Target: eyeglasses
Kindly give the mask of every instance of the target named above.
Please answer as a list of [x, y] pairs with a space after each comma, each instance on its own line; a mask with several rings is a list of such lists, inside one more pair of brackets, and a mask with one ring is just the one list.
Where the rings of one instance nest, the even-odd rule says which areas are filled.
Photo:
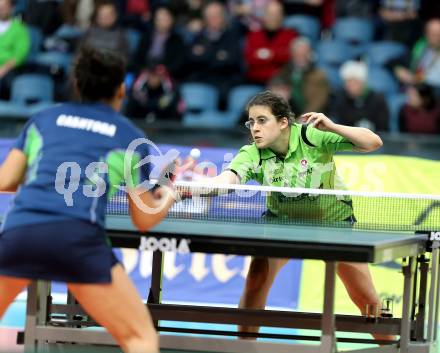
[[265, 125], [268, 121], [269, 119], [265, 117], [259, 117], [255, 120], [251, 119], [245, 122], [245, 127], [249, 129], [253, 128], [255, 124], [257, 124], [261, 126]]

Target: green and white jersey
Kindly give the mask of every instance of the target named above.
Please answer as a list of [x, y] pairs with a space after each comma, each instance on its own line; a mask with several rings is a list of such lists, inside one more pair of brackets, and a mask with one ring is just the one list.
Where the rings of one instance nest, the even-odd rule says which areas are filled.
[[[292, 124], [288, 152], [284, 158], [280, 158], [271, 149], [258, 149], [255, 144], [243, 146], [227, 168], [237, 174], [243, 184], [253, 179], [262, 185], [320, 189], [345, 189], [342, 180], [338, 177], [333, 157], [336, 151], [352, 151], [354, 146], [349, 140], [335, 133], [321, 131], [313, 127], [299, 124]], [[304, 194], [294, 196], [277, 193], [268, 197], [267, 206], [272, 213], [280, 217], [315, 219], [330, 221], [341, 221], [350, 218], [353, 213], [351, 199], [347, 197], [325, 196], [319, 196]]]

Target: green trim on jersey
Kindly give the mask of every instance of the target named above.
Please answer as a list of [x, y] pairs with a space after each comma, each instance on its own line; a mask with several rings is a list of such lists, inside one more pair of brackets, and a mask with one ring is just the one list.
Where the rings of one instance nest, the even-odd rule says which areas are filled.
[[[239, 176], [243, 184], [253, 179], [262, 185], [321, 189], [345, 189], [343, 183], [336, 173], [336, 168], [333, 158], [334, 153], [338, 151], [353, 151], [353, 145], [350, 141], [343, 137], [334, 133], [324, 132], [309, 126], [305, 128], [299, 124], [292, 124], [288, 151], [284, 159], [280, 158], [271, 149], [258, 149], [255, 144], [243, 146], [228, 167]], [[302, 195], [295, 197], [288, 197], [280, 194], [268, 197], [267, 206], [271, 212], [280, 217], [304, 217], [308, 219], [337, 220], [343, 220], [350, 217], [353, 213], [350, 199], [342, 197], [342, 200], [335, 197], [314, 197]]]
[[127, 183], [125, 182], [124, 171], [125, 170], [124, 165], [125, 150], [114, 150], [109, 152], [106, 159], [106, 162], [108, 166], [108, 171], [109, 189], [108, 198], [112, 197], [117, 191], [117, 186], [125, 184], [130, 187], [139, 185], [141, 177], [140, 174], [140, 168], [136, 167], [141, 159], [139, 153], [134, 153], [131, 163], [130, 169], [132, 179]]
[[43, 139], [35, 124], [31, 124], [28, 129], [24, 146], [24, 152], [27, 157], [27, 163], [28, 165], [26, 179], [26, 183], [30, 182], [35, 179], [38, 170], [39, 162], [41, 156], [43, 144]]

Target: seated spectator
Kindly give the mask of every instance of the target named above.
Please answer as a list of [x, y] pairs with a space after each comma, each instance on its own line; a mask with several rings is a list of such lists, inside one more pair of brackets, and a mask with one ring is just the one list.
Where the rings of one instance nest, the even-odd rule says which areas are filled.
[[264, 29], [253, 32], [249, 32], [246, 38], [245, 49], [245, 60], [247, 68], [247, 80], [253, 83], [262, 84], [266, 84], [289, 60], [289, 48], [290, 42], [298, 36], [295, 31], [283, 27], [283, 23], [284, 15], [282, 6], [279, 2], [272, 0], [267, 5], [264, 18]]
[[101, 0], [96, 7], [91, 28], [86, 32], [82, 40], [81, 45], [86, 45], [90, 47], [99, 48], [117, 51], [125, 55], [126, 59], [128, 59], [129, 53], [128, 48], [128, 44], [124, 30], [117, 25], [117, 10], [115, 2], [111, 0]]
[[440, 19], [436, 18], [427, 22], [425, 32], [425, 37], [420, 39], [415, 45], [412, 51], [411, 61], [409, 70], [403, 67], [397, 67], [395, 70], [396, 75], [403, 84], [412, 84], [424, 82], [434, 87], [437, 91], [437, 93], [440, 92]]
[[180, 28], [186, 42], [192, 42], [195, 36], [200, 33], [203, 29], [203, 9], [206, 4], [206, 0], [170, 0], [170, 6], [173, 10], [176, 15], [176, 26]]
[[61, 2], [57, 0], [27, 0], [27, 2], [23, 16], [26, 23], [39, 28], [45, 36], [51, 35], [60, 27], [62, 23], [61, 8]]
[[373, 18], [377, 10], [376, 1], [366, 0], [335, 0], [335, 11], [336, 17], [357, 17], [370, 19]]
[[63, 0], [62, 5], [62, 14], [64, 21], [62, 22], [66, 25], [74, 27], [79, 29], [83, 31], [87, 30], [90, 26], [92, 17], [95, 10], [95, 0]]
[[131, 118], [144, 118], [148, 122], [153, 122], [157, 120], [165, 121], [176, 120], [180, 119], [183, 108], [183, 104], [180, 98], [179, 91], [168, 74], [165, 67], [161, 65], [157, 65], [149, 69], [145, 69], [137, 78], [133, 84], [125, 110], [125, 114]]
[[241, 33], [246, 33], [250, 30], [251, 31], [257, 31], [262, 29], [265, 11], [267, 4], [272, 0], [228, 0], [228, 7], [233, 17], [237, 23], [240, 27], [239, 29]]
[[169, 7], [161, 6], [155, 10], [154, 17], [154, 23], [153, 27], [145, 32], [142, 37], [136, 53], [132, 66], [133, 72], [138, 72], [145, 68], [160, 64], [164, 66], [173, 79], [179, 79], [182, 77], [185, 60], [185, 49], [183, 41], [179, 34], [174, 30], [174, 16]]
[[204, 19], [204, 30], [197, 36], [189, 47], [188, 58], [188, 75], [186, 80], [191, 81], [207, 83], [216, 86], [219, 91], [221, 101], [225, 101], [230, 89], [242, 81], [240, 66], [241, 56], [239, 42], [235, 33], [228, 25], [226, 18], [226, 10], [223, 4], [217, 1], [208, 4], [204, 9], [203, 13]]
[[319, 19], [321, 18], [322, 14], [323, 7], [325, 0], [284, 0], [283, 2], [286, 14], [290, 15], [295, 14], [303, 14], [316, 17]]
[[418, 17], [418, 13], [420, 9], [420, 0], [407, 0], [403, 1], [399, 0], [381, 0], [380, 3], [379, 14], [383, 24], [383, 35], [385, 40], [397, 41], [411, 47], [420, 36], [421, 34], [421, 23]]
[[330, 115], [339, 123], [346, 125], [366, 127], [375, 131], [387, 131], [389, 124], [389, 111], [383, 95], [370, 90], [367, 85], [367, 67], [364, 62], [349, 61], [341, 65], [340, 74], [344, 82], [344, 87], [343, 91], [336, 95], [334, 105]]
[[0, 0], [0, 99], [9, 100], [9, 95], [10, 85], [14, 76], [15, 69], [21, 66], [28, 56], [30, 48], [30, 41], [29, 34], [25, 25], [19, 20], [12, 17], [13, 11], [12, 0]]
[[121, 17], [123, 25], [127, 27], [131, 27], [142, 31], [148, 28], [148, 24], [151, 18], [151, 8], [149, 0], [123, 0], [119, 1], [120, 7], [123, 7], [122, 11], [121, 11], [123, 15]]
[[401, 132], [431, 134], [440, 133], [440, 104], [436, 99], [430, 86], [423, 84], [419, 84], [417, 85], [408, 87], [407, 92], [407, 103], [402, 108], [399, 115], [399, 127]]
[[318, 112], [325, 112], [328, 107], [330, 88], [325, 73], [316, 67], [313, 62], [313, 52], [309, 40], [305, 38], [298, 38], [290, 44], [291, 52], [291, 58], [288, 64], [286, 64], [276, 76], [290, 86], [290, 102], [293, 110], [296, 114], [300, 114], [313, 111]]

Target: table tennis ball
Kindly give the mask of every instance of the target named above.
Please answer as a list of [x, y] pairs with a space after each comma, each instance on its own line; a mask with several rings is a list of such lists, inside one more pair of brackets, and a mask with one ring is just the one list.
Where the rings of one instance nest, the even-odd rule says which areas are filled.
[[196, 160], [200, 157], [201, 153], [201, 151], [197, 148], [193, 148], [192, 150], [191, 148], [190, 155], [191, 157]]

